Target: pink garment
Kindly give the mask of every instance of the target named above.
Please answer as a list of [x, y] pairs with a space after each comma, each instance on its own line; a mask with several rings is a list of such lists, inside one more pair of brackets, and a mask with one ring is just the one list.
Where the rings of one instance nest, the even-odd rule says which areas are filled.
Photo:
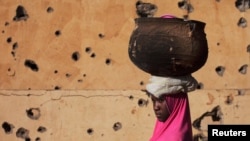
[[166, 15], [161, 16], [161, 18], [177, 18], [175, 16], [168, 14], [164, 14]]
[[178, 94], [171, 94], [166, 96], [166, 100], [168, 107], [170, 111], [170, 115], [168, 119], [164, 122], [161, 122], [157, 120], [155, 126], [152, 137], [151, 137], [150, 141], [192, 141], [192, 128], [190, 111], [188, 97], [187, 93], [182, 93]]

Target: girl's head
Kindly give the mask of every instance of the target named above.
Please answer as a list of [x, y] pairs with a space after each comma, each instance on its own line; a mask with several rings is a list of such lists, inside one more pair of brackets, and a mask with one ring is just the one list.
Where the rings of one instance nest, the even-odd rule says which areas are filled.
[[166, 95], [162, 95], [162, 96], [158, 98], [151, 94], [151, 99], [153, 104], [153, 108], [155, 115], [159, 121], [164, 122], [165, 122], [170, 115], [170, 113], [167, 103], [166, 99]]

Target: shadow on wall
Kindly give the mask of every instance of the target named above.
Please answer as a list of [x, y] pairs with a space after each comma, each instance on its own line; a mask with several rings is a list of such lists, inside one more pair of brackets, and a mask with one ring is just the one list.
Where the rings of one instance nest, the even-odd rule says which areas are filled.
[[208, 128], [207, 130], [208, 124], [222, 124], [223, 122], [223, 114], [219, 105], [215, 107], [209, 112], [206, 112], [200, 116], [200, 117], [193, 121], [193, 127], [199, 131], [199, 133], [194, 135], [194, 141], [207, 141], [208, 139], [207, 134]]

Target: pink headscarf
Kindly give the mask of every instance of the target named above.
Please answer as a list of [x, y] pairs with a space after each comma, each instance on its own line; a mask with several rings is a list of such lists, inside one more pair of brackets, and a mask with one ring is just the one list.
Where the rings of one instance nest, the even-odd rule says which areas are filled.
[[[165, 122], [162, 122], [158, 120], [156, 122], [152, 137], [151, 137], [150, 141], [192, 141], [192, 128], [190, 111], [188, 97], [187, 93], [181, 93], [179, 94], [171, 94], [166, 96], [166, 101], [170, 112], [170, 116], [168, 118]], [[172, 15], [167, 14], [162, 16], [160, 17], [162, 18], [176, 18], [176, 17]]]
[[161, 18], [177, 18], [175, 16], [168, 14], [161, 16]]
[[157, 120], [155, 126], [153, 134], [150, 140], [151, 141], [192, 141], [192, 130], [191, 117], [190, 113], [188, 97], [187, 93], [181, 93], [179, 94], [172, 94], [166, 96], [166, 100], [168, 107], [170, 111], [170, 115], [166, 121], [165, 122], [161, 122]]

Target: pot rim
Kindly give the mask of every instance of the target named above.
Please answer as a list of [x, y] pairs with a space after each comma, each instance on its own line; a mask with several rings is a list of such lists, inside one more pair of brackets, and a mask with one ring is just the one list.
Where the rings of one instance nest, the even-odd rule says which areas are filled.
[[178, 22], [182, 23], [180, 22], [187, 23], [195, 23], [203, 25], [206, 25], [206, 23], [198, 20], [187, 20], [187, 21], [181, 18], [169, 18], [153, 17], [142, 17], [140, 18], [136, 18], [134, 19], [136, 23], [137, 22], [141, 22], [139, 23], [146, 22], [158, 22], [163, 23], [161, 22], [169, 23], [174, 22]]

